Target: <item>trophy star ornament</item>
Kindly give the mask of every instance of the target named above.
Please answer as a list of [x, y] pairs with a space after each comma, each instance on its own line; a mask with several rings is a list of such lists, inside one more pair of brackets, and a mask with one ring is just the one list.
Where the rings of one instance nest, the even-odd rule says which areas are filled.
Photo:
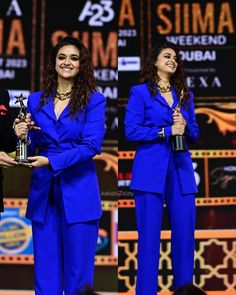
[[21, 119], [25, 118], [26, 113], [26, 109], [24, 104], [23, 101], [24, 100], [28, 98], [24, 97], [23, 96], [22, 92], [20, 96], [15, 96], [16, 99], [15, 104], [20, 103], [20, 110], [18, 114], [18, 118], [20, 119], [23, 118]]

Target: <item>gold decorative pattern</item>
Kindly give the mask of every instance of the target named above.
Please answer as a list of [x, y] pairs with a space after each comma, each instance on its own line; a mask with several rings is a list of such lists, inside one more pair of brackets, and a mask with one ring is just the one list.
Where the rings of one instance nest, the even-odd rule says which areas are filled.
[[[34, 264], [34, 259], [33, 255], [2, 255], [1, 253], [0, 258], [0, 264]], [[95, 265], [102, 265], [100, 266], [109, 265], [117, 265], [117, 258], [113, 256], [96, 256], [95, 259]]]
[[[224, 290], [225, 294], [232, 294], [236, 287], [236, 265], [235, 254], [236, 243], [235, 239], [236, 235], [236, 230], [203, 230], [199, 231], [196, 231], [196, 242], [197, 246], [195, 249], [195, 265], [200, 273], [195, 278], [195, 284], [202, 288], [206, 286], [208, 282], [214, 277], [215, 282]], [[118, 277], [124, 287], [123, 288], [126, 293], [118, 293], [121, 294], [132, 294], [135, 289], [135, 282], [134, 273], [125, 276], [124, 273], [129, 274], [129, 270], [132, 266], [137, 267], [137, 232], [121, 232], [119, 235], [119, 244], [121, 256], [125, 258], [120, 263]], [[171, 245], [170, 240], [171, 236], [170, 231], [163, 231], [161, 237], [161, 243], [159, 269], [166, 269], [165, 280], [160, 275], [157, 282], [161, 290], [160, 294], [169, 294], [161, 292], [170, 292], [173, 278], [171, 274]], [[218, 255], [217, 262], [210, 260], [215, 258], [215, 255], [209, 255], [216, 246]], [[221, 294], [216, 291], [212, 291], [212, 294]], [[206, 294], [210, 294], [208, 290]]]
[[[190, 150], [192, 158], [232, 158], [236, 157], [236, 150]], [[119, 150], [118, 155], [119, 160], [131, 160], [134, 158], [135, 152], [136, 151], [120, 151]]]
[[95, 265], [99, 265], [103, 266], [105, 265], [116, 266], [118, 262], [118, 259], [116, 257], [112, 256], [96, 256], [95, 259]]
[[121, 160], [129, 160], [134, 158], [135, 152], [136, 151], [119, 151], [118, 154], [118, 159]]
[[118, 208], [134, 208], [135, 206], [135, 202], [132, 198], [132, 200], [126, 199], [120, 199], [122, 200], [118, 200]]
[[236, 150], [190, 150], [192, 158], [232, 158], [236, 157]]
[[213, 109], [207, 108], [196, 108], [196, 114], [204, 114], [208, 116], [209, 117], [209, 121], [208, 119], [207, 124], [211, 124], [214, 120], [218, 127], [220, 132], [224, 135], [228, 132], [235, 132], [236, 130], [236, 113], [228, 113], [221, 111]]
[[98, 160], [100, 160], [105, 161], [106, 165], [104, 169], [105, 172], [109, 171], [113, 169], [114, 173], [115, 171], [116, 176], [118, 176], [118, 161], [117, 156], [109, 153], [104, 152], [100, 155], [98, 155], [93, 159]]
[[[201, 198], [196, 198], [196, 205], [199, 206], [222, 206], [222, 205], [226, 206], [231, 205], [235, 205], [236, 203], [236, 197], [230, 197], [226, 196], [228, 197], [219, 197]], [[133, 199], [120, 199], [122, 200], [118, 200], [118, 207], [121, 208], [133, 208], [135, 207], [135, 203]]]
[[105, 211], [112, 211], [116, 210], [118, 205], [117, 206], [117, 201], [102, 201], [102, 210]]
[[[227, 291], [229, 290], [223, 291], [217, 291], [213, 290], [215, 291], [207, 291], [207, 295], [235, 295], [235, 290]], [[135, 294], [134, 290], [133, 292], [119, 292], [118, 295], [135, 295]], [[158, 292], [158, 295], [173, 295], [173, 292]], [[14, 294], [4, 294], [6, 293], [2, 294], [0, 291], [0, 295], [16, 295]]]
[[[223, 239], [232, 239], [236, 238], [236, 230], [196, 230], [195, 233], [195, 239], [216, 239], [214, 238]], [[120, 231], [118, 234], [118, 240], [121, 241], [125, 240], [125, 241], [129, 240], [130, 241], [135, 241], [138, 239], [138, 235], [137, 231]], [[171, 238], [171, 231], [169, 230], [162, 230], [161, 233], [161, 240], [170, 240]]]
[[[5, 199], [4, 200], [4, 206], [8, 208], [14, 208], [12, 207], [22, 208], [26, 208], [27, 206], [27, 202], [28, 200], [24, 198], [20, 199], [7, 198]], [[111, 211], [117, 209], [117, 202], [115, 201], [102, 201], [102, 209], [106, 211]]]
[[[229, 262], [232, 262], [233, 267], [236, 268], [235, 254], [236, 245], [236, 241], [232, 241], [232, 248], [229, 247], [227, 241], [223, 241], [218, 239], [210, 239], [206, 241], [201, 241], [200, 244], [199, 250], [195, 251], [195, 262], [198, 260], [200, 264], [202, 272], [200, 278], [200, 282], [199, 286], [202, 287], [207, 284], [207, 280], [212, 278], [213, 276], [218, 279], [223, 281], [223, 284], [227, 290], [235, 290], [236, 286], [236, 273], [233, 277], [232, 282], [227, 274], [220, 272], [227, 269], [230, 264]], [[205, 262], [204, 255], [207, 251], [207, 248], [209, 248], [208, 251], [210, 251], [212, 245], [217, 245], [222, 250], [218, 250], [218, 256], [221, 251], [224, 255], [221, 265], [220, 263], [216, 265], [211, 265]], [[235, 238], [235, 236], [231, 238]]]
[[26, 208], [27, 206], [27, 204], [28, 200], [24, 198], [21, 199], [17, 198], [19, 199], [11, 198], [5, 198], [4, 201], [4, 206], [10, 208], [14, 207], [21, 208]]
[[136, 258], [138, 250], [138, 247], [137, 242], [131, 250], [129, 243], [125, 242], [120, 242], [119, 240], [118, 244], [118, 247], [124, 251], [126, 258], [124, 261], [124, 265], [119, 264], [118, 278], [119, 280], [123, 280], [125, 283], [126, 288], [127, 286], [127, 291], [132, 291], [135, 289], [136, 279], [135, 279], [133, 283], [130, 281], [130, 277], [126, 275], [122, 275], [122, 271], [125, 270], [129, 270], [130, 268], [130, 263], [133, 262], [134, 264], [135, 269], [137, 269], [137, 260]]
[[6, 255], [1, 254], [0, 257], [0, 264], [33, 264], [34, 262], [34, 260], [33, 255]]
[[196, 198], [196, 205], [199, 206], [222, 206], [222, 205], [226, 206], [231, 205], [235, 205], [236, 203], [236, 197], [231, 197], [225, 196], [227, 197], [218, 197], [200, 198]]

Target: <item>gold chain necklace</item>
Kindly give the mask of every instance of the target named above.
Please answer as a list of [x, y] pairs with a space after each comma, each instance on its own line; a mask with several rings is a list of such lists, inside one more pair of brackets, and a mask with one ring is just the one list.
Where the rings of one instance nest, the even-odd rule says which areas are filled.
[[167, 85], [168, 86], [162, 86], [161, 87], [160, 82], [161, 81], [157, 82], [157, 86], [159, 91], [163, 93], [170, 92], [171, 90], [171, 86], [169, 82]]
[[64, 93], [62, 93], [58, 91], [56, 91], [56, 98], [57, 98], [62, 101], [63, 101], [70, 98], [72, 91], [71, 90]]

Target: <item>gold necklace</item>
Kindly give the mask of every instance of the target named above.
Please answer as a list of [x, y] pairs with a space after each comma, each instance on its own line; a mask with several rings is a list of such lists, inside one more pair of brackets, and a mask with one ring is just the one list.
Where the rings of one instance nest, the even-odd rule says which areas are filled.
[[56, 93], [56, 98], [60, 99], [59, 100], [63, 101], [70, 98], [72, 91], [71, 90], [66, 92], [62, 93], [57, 90]]
[[169, 82], [166, 86], [162, 86], [161, 87], [160, 82], [159, 80], [157, 83], [158, 90], [163, 93], [170, 92], [171, 90], [171, 86]]

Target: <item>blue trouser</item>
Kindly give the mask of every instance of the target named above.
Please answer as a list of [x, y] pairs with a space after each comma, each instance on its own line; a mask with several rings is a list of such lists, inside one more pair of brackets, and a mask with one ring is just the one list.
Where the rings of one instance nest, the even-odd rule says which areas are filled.
[[194, 260], [194, 241], [195, 219], [196, 215], [195, 210], [195, 194], [183, 195], [181, 191], [181, 185], [178, 172], [174, 160], [174, 155], [171, 155], [169, 161], [165, 191], [162, 195], [152, 193], [137, 191], [134, 193], [136, 209], [136, 218], [138, 233], [138, 265], [136, 289], [136, 295], [157, 295], [157, 285], [160, 245], [160, 236], [162, 221], [163, 206], [165, 201], [171, 226], [171, 246], [172, 268], [174, 279], [174, 287], [176, 288], [188, 282], [192, 282], [193, 278]]
[[53, 196], [48, 204], [45, 223], [32, 222], [34, 252], [35, 270], [35, 289], [36, 295], [62, 295], [64, 290], [64, 295], [73, 295], [78, 293], [86, 285], [93, 286], [94, 268], [94, 262], [98, 233], [98, 220], [68, 224], [65, 217], [63, 206], [62, 197], [60, 191], [59, 186], [54, 186]]

